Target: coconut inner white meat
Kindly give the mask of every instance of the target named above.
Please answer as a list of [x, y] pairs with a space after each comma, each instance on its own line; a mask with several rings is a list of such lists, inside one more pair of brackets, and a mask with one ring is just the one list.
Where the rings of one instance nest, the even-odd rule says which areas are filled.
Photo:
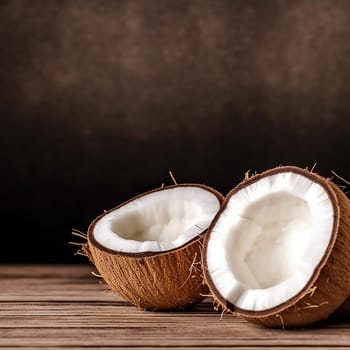
[[229, 260], [230, 267], [242, 283], [253, 288], [269, 288], [288, 279], [293, 274], [296, 264], [301, 263], [309, 242], [312, 226], [312, 220], [309, 206], [306, 201], [286, 192], [278, 192], [265, 197], [249, 205], [241, 215], [242, 219], [240, 225], [236, 227], [237, 233], [232, 235], [226, 250], [226, 255]]
[[154, 192], [135, 199], [102, 217], [95, 225], [93, 232], [94, 238], [102, 245], [110, 249], [123, 252], [166, 251], [181, 246], [199, 234], [207, 228], [220, 207], [220, 203], [215, 194], [203, 188], [194, 186], [181, 186]]
[[207, 254], [208, 270], [216, 287], [224, 298], [242, 309], [258, 311], [274, 307], [289, 299], [301, 291], [311, 277], [316, 267], [324, 255], [331, 237], [333, 225], [333, 209], [330, 199], [322, 186], [297, 173], [285, 172], [261, 179], [242, 189], [232, 196], [226, 208], [215, 225], [208, 245]]

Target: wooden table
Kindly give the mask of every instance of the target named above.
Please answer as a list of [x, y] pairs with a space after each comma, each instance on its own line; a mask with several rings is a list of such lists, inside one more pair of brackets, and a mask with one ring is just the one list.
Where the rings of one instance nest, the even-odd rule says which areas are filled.
[[138, 310], [111, 292], [107, 288], [99, 279], [91, 274], [92, 266], [61, 265], [41, 266], [13, 266], [0, 265], [0, 347], [34, 349], [43, 348], [68, 349], [79, 348], [89, 349], [98, 347], [103, 348], [179, 348], [193, 349], [204, 348], [242, 348], [247, 349], [268, 347], [289, 349], [302, 348], [350, 348], [350, 321], [334, 319], [316, 327], [300, 330], [272, 330], [253, 325], [230, 315], [225, 315], [213, 310], [211, 301], [208, 299], [188, 311], [176, 312], [146, 312]]

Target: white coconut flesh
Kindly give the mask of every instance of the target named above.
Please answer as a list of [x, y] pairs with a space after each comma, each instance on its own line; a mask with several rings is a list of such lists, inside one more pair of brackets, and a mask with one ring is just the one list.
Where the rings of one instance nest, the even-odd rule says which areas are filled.
[[210, 278], [220, 296], [238, 308], [255, 312], [277, 307], [295, 296], [304, 289], [327, 250], [332, 235], [334, 216], [334, 209], [328, 194], [321, 185], [300, 174], [290, 171], [263, 177], [239, 190], [231, 196], [225, 208], [212, 228], [206, 254], [207, 265]]
[[216, 195], [203, 187], [187, 186], [178, 186], [152, 192], [137, 198], [103, 216], [96, 223], [93, 230], [94, 239], [102, 246], [118, 252], [134, 253], [167, 251], [181, 246], [193, 239], [207, 229], [220, 207], [220, 201]]

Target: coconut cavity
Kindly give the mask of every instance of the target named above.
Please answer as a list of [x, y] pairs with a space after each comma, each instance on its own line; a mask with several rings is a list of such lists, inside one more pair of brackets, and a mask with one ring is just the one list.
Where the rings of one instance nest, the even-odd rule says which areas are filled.
[[[345, 195], [337, 188], [341, 197], [337, 198], [327, 180], [305, 170], [293, 167], [281, 167], [251, 178], [241, 184], [229, 193], [220, 212], [215, 219], [207, 237], [203, 259], [206, 266], [205, 274], [209, 286], [218, 301], [225, 307], [245, 316], [266, 318], [262, 322], [273, 326], [281, 322], [275, 317], [271, 322], [266, 317], [287, 309], [290, 316], [290, 307], [305, 296], [310, 297], [316, 289], [323, 290], [317, 283], [317, 278], [326, 263], [336, 239], [339, 221], [339, 213], [338, 198], [344, 204], [349, 205]], [[316, 315], [315, 308], [310, 298], [301, 308], [310, 313], [311, 317], [290, 319], [291, 324], [298, 325], [307, 323], [309, 318], [321, 319], [328, 315], [329, 309], [322, 315], [313, 317], [310, 310]], [[317, 303], [331, 308], [332, 301], [322, 299]], [[342, 234], [349, 238], [348, 226]], [[328, 281], [334, 276], [328, 276], [324, 279]], [[339, 305], [342, 301], [336, 300], [335, 304]], [[315, 297], [320, 298], [316, 292]], [[344, 295], [339, 298], [344, 300]], [[345, 243], [339, 243], [342, 247]]]
[[307, 255], [312, 231], [312, 219], [310, 207], [306, 201], [287, 192], [275, 193], [260, 199], [249, 205], [244, 211], [240, 222], [230, 233], [230, 237], [226, 246], [226, 255], [229, 262], [229, 267], [240, 282], [249, 288], [256, 289], [264, 289], [273, 287], [286, 281], [293, 276], [298, 270], [303, 269], [304, 260]]
[[147, 251], [157, 252], [169, 250], [176, 248], [191, 240], [206, 230], [220, 207], [220, 201], [216, 195], [202, 187], [188, 186], [179, 186], [156, 191], [140, 196], [113, 210], [108, 213], [95, 223], [93, 231], [94, 239], [101, 245], [109, 249], [120, 252], [141, 253]]

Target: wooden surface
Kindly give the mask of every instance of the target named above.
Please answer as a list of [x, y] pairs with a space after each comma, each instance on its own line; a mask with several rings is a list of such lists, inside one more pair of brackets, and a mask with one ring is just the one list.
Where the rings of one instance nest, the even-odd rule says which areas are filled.
[[210, 298], [188, 311], [176, 312], [146, 312], [138, 310], [107, 290], [107, 287], [91, 274], [94, 269], [90, 266], [12, 266], [0, 265], [0, 347], [36, 349], [41, 348], [118, 348], [184, 348], [188, 349], [209, 348], [242, 348], [246, 349], [267, 347], [288, 349], [303, 348], [327, 349], [333, 347], [338, 349], [345, 348], [350, 349], [350, 321], [343, 319], [333, 319], [312, 328], [300, 330], [272, 330], [253, 325], [230, 315], [221, 317], [221, 313], [213, 310]]

